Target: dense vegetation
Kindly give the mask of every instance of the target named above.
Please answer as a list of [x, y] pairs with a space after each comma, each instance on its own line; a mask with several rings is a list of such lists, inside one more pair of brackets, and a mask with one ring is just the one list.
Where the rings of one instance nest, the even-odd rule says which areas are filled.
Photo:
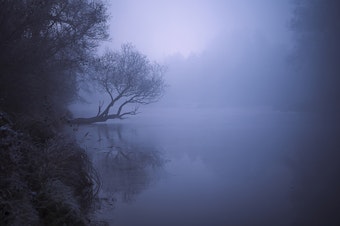
[[20, 133], [12, 128], [11, 124], [3, 124], [0, 128], [0, 134], [1, 138], [0, 147], [1, 169], [0, 174], [1, 178], [0, 189], [0, 220], [1, 225], [87, 225], [90, 221], [88, 217], [92, 210], [96, 191], [95, 192], [93, 184], [97, 182], [97, 178], [87, 157], [86, 153], [73, 142], [61, 136], [55, 136], [43, 143], [34, 142], [31, 137], [24, 133]]
[[339, 75], [340, 69], [339, 61], [340, 57], [340, 31], [339, 22], [340, 13], [339, 0], [296, 0], [295, 11], [293, 25], [296, 41], [295, 59], [297, 72], [294, 76], [295, 88], [292, 93], [300, 103], [300, 108], [319, 114], [313, 114], [313, 125], [307, 125], [301, 126], [301, 134], [298, 138], [297, 157], [294, 164], [296, 185], [292, 191], [297, 213], [294, 225], [340, 225], [340, 220], [338, 212], [340, 205], [340, 182], [336, 179], [340, 174], [340, 156], [339, 152], [340, 142], [339, 138], [340, 130], [339, 112], [340, 108], [340, 79]]
[[93, 206], [96, 178], [86, 154], [74, 141], [62, 135], [61, 130], [65, 119], [70, 117], [66, 105], [77, 96], [77, 76], [81, 76], [84, 67], [93, 55], [100, 40], [107, 39], [106, 22], [107, 18], [105, 5], [100, 0], [58, 0], [54, 1], [40, 0], [0, 0], [0, 167], [0, 225], [86, 225], [90, 223], [89, 215]]
[[339, 1], [335, 0], [319, 1], [321, 0], [296, 0], [295, 5], [294, 16], [292, 22], [292, 26], [296, 43], [295, 47], [294, 60], [296, 68], [296, 72], [288, 81], [291, 83], [289, 92], [286, 96], [291, 96], [292, 102], [296, 102], [299, 106], [298, 108], [316, 112], [338, 114], [340, 110], [339, 100], [340, 96], [339, 88], [340, 84], [340, 79], [339, 75], [340, 67], [338, 60], [340, 57], [340, 47], [339, 43], [340, 35], [340, 29], [338, 24], [340, 12]]

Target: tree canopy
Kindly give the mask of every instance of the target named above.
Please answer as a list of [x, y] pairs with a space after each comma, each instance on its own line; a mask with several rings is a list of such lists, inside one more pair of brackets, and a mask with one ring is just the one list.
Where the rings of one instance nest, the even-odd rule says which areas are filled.
[[66, 103], [72, 99], [76, 93], [76, 75], [81, 69], [82, 65], [93, 52], [100, 41], [107, 38], [106, 23], [107, 17], [105, 5], [100, 1], [84, 0], [60, 0], [56, 1], [36, 0], [15, 1], [7, 0], [0, 0], [0, 97], [0, 107], [8, 111], [25, 114], [42, 110], [47, 103], [54, 110], [58, 111], [66, 106]]
[[86, 153], [77, 143], [63, 134], [62, 126], [65, 120], [59, 120], [67, 111], [67, 104], [77, 95], [77, 77], [84, 72], [84, 67], [93, 55], [100, 40], [107, 39], [106, 22], [107, 18], [105, 5], [99, 0], [0, 0], [0, 167], [0, 225], [89, 225], [89, 216], [92, 212], [97, 191], [95, 185], [99, 185], [98, 178]]
[[95, 117], [74, 119], [74, 122], [81, 123], [101, 122], [110, 119], [122, 119], [129, 115], [134, 115], [138, 113], [138, 106], [148, 104], [155, 102], [162, 96], [165, 86], [163, 75], [165, 71], [165, 67], [155, 62], [151, 62], [146, 56], [141, 53], [131, 44], [123, 44], [119, 51], [108, 51], [101, 57], [95, 60], [93, 64], [94, 72], [94, 76], [91, 75], [90, 81], [95, 84], [98, 91], [105, 93], [110, 97], [110, 101], [104, 109], [102, 109], [103, 103], [99, 106], [97, 115]]
[[340, 112], [340, 107], [339, 102], [340, 94], [339, 90], [340, 80], [339, 74], [340, 68], [339, 60], [340, 56], [340, 47], [339, 43], [340, 35], [339, 19], [340, 15], [339, 1], [335, 0], [296, 0], [295, 5], [294, 16], [292, 22], [292, 27], [296, 42], [294, 59], [298, 69], [298, 74], [294, 75], [293, 81], [297, 84], [294, 93], [299, 97], [306, 108], [313, 111], [330, 112]]

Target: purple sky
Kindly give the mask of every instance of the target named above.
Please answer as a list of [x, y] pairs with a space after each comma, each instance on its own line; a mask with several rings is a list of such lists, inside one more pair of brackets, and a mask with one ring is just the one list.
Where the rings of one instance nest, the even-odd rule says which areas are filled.
[[109, 48], [118, 48], [123, 42], [132, 42], [141, 51], [153, 59], [160, 60], [175, 54], [179, 54], [187, 57], [192, 54], [196, 55], [206, 51], [217, 42], [222, 42], [218, 45], [234, 45], [227, 40], [231, 40], [235, 37], [244, 36], [260, 35], [268, 41], [284, 45], [288, 45], [290, 40], [289, 32], [287, 32], [291, 15], [291, 5], [290, 0], [282, 0], [278, 1], [266, 0], [115, 0], [110, 2], [109, 12], [111, 16], [110, 25], [111, 42], [104, 45]]

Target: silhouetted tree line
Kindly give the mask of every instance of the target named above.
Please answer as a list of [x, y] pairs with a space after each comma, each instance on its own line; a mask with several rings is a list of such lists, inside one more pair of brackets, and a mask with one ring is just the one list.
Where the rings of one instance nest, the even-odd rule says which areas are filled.
[[[97, 116], [93, 118], [72, 120], [80, 123], [90, 123], [137, 114], [137, 105], [150, 103], [156, 100], [162, 93], [164, 85], [162, 74], [164, 70], [160, 65], [151, 62], [131, 45], [123, 45], [121, 51], [109, 51], [101, 57], [95, 56], [99, 42], [108, 39], [106, 7], [101, 0], [17, 0], [0, 0], [0, 178], [0, 225], [92, 225], [89, 215], [93, 210], [99, 183], [98, 178], [85, 152], [79, 145], [62, 134], [61, 126], [71, 118], [66, 107], [76, 97], [80, 80], [96, 84], [96, 88], [110, 96], [111, 101], [104, 110], [99, 107]], [[125, 109], [127, 104], [133, 104], [134, 109]], [[116, 107], [115, 113], [109, 111]]]
[[75, 97], [77, 89], [76, 77], [82, 70], [82, 66], [86, 64], [100, 41], [107, 38], [106, 20], [107, 16], [105, 7], [101, 1], [93, 0], [58, 0], [54, 1], [38, 0], [22, 0], [18, 1], [0, 0], [0, 107], [5, 111], [18, 114], [29, 114], [42, 113], [59, 115], [65, 111], [67, 103]]
[[0, 225], [88, 225], [92, 223], [89, 215], [93, 209], [96, 192], [97, 177], [85, 152], [72, 140], [60, 134], [60, 119], [67, 111], [67, 105], [77, 94], [77, 76], [80, 76], [100, 41], [107, 38], [106, 22], [107, 18], [105, 5], [99, 0], [0, 0]]
[[294, 167], [294, 186], [292, 190], [296, 217], [292, 225], [340, 225], [340, 220], [338, 212], [340, 208], [340, 183], [338, 179], [340, 175], [340, 157], [339, 148], [340, 122], [339, 118], [340, 106], [340, 22], [340, 2], [336, 0], [296, 0], [293, 28], [295, 32], [296, 44], [295, 60], [296, 64], [296, 71], [295, 78], [290, 81], [296, 81], [296, 99], [301, 101], [299, 105], [317, 114], [313, 114], [313, 121], [307, 125], [301, 125], [301, 134], [296, 143], [296, 153]]
[[295, 5], [294, 16], [292, 22], [292, 28], [294, 32], [296, 42], [294, 59], [296, 67], [296, 73], [292, 81], [294, 89], [287, 90], [287, 95], [294, 93], [296, 102], [303, 108], [314, 111], [323, 112], [339, 112], [340, 108], [340, 75], [340, 65], [339, 61], [340, 57], [340, 28], [339, 24], [340, 18], [340, 3], [336, 0], [296, 0]]

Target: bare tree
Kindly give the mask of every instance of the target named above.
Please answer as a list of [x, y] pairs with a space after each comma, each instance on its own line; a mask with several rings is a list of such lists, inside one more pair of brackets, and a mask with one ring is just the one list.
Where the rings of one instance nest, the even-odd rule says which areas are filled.
[[108, 51], [100, 58], [95, 61], [94, 66], [94, 70], [96, 74], [92, 79], [95, 83], [98, 90], [109, 95], [110, 100], [107, 106], [102, 110], [103, 103], [99, 104], [97, 116], [87, 118], [78, 118], [71, 121], [74, 123], [88, 123], [103, 122], [109, 119], [123, 119], [127, 116], [137, 114], [139, 106], [152, 103], [158, 101], [163, 94], [165, 86], [163, 76], [166, 68], [158, 63], [152, 62], [144, 55], [135, 49], [135, 47], [130, 44], [123, 44], [120, 51]]

